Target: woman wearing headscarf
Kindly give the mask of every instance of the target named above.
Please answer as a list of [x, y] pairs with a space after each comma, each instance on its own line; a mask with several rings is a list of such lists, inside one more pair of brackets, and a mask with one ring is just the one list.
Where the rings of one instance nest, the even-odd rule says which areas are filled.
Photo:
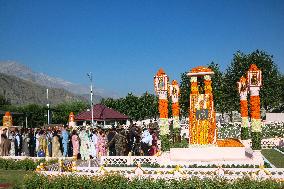
[[60, 149], [60, 145], [59, 136], [58, 137], [57, 132], [54, 132], [53, 138], [52, 141], [52, 157], [62, 157], [62, 154]]
[[28, 156], [30, 155], [29, 150], [29, 145], [30, 139], [29, 135], [27, 131], [24, 131], [23, 135], [22, 136], [22, 141], [23, 139], [22, 146], [22, 153], [24, 156]]
[[89, 157], [89, 138], [87, 133], [85, 129], [84, 129], [80, 132], [79, 137], [81, 142], [80, 151], [81, 156], [82, 160], [87, 160]]
[[79, 138], [77, 133], [76, 130], [73, 130], [72, 135], [71, 142], [72, 140], [73, 152], [73, 157], [77, 159], [79, 151], [80, 144], [79, 143]]
[[97, 157], [104, 156], [108, 155], [107, 154], [107, 149], [106, 151], [107, 143], [107, 138], [104, 131], [102, 130], [100, 130], [97, 138], [97, 144], [96, 149], [97, 147], [97, 155], [98, 153]]

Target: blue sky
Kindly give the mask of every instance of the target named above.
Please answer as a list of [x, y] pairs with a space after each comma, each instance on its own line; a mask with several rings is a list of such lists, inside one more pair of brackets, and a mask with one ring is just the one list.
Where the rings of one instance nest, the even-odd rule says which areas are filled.
[[179, 0], [173, 1], [159, 0], [99, 1], [86, 0], [78, 1], [56, 1], [0, 0], [0, 60], [13, 60], [26, 65], [36, 71], [44, 73], [77, 83], [88, 84], [86, 73], [91, 71], [94, 76], [94, 83], [96, 87], [106, 89], [124, 95], [130, 92], [140, 94], [146, 91], [153, 92], [153, 77], [159, 68], [162, 66], [171, 79], [180, 79], [180, 74], [198, 65], [205, 65], [213, 61], [221, 65], [222, 70], [226, 69], [232, 58], [234, 53], [238, 50], [249, 53], [257, 49], [263, 50], [273, 55], [276, 62], [282, 73], [284, 72], [284, 1], [268, 0], [262, 1], [248, 0], [201, 1]]

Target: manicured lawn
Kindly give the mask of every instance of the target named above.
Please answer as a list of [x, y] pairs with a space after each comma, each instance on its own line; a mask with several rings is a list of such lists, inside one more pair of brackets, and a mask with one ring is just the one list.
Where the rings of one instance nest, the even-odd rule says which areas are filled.
[[31, 171], [13, 170], [0, 170], [0, 188], [4, 188], [8, 185], [7, 184], [11, 187], [8, 188], [12, 188], [17, 186], [20, 187], [23, 181], [25, 175], [33, 173]]
[[264, 149], [263, 148], [262, 153], [267, 160], [271, 163], [278, 168], [284, 168], [284, 155], [277, 151], [273, 149]]

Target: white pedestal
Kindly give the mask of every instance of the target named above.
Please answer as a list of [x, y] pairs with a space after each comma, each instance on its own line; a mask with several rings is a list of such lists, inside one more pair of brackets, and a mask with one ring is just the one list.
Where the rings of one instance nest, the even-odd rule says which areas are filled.
[[261, 150], [253, 150], [253, 160], [259, 164], [261, 166], [265, 165], [264, 164], [264, 160], [261, 153]]
[[197, 160], [202, 161], [206, 161], [227, 160], [238, 160], [247, 159], [245, 152], [245, 147], [227, 147], [207, 146], [195, 146], [197, 147], [181, 148], [171, 148], [170, 151], [170, 160], [173, 161], [183, 161], [188, 160], [195, 161]]

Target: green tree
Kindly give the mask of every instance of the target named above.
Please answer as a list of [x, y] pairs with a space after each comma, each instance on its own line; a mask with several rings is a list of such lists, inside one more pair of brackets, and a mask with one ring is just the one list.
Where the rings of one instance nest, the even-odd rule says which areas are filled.
[[25, 125], [25, 118], [27, 117], [28, 124], [26, 125], [29, 127], [39, 127], [45, 124], [47, 119], [45, 115], [46, 115], [45, 111], [45, 107], [41, 105], [35, 104], [30, 104], [28, 105], [20, 106], [12, 108], [9, 110], [23, 113], [23, 115], [22, 116], [18, 116], [14, 119], [13, 119], [17, 124], [14, 125]]
[[238, 51], [234, 56], [233, 60], [231, 64], [226, 71], [224, 78], [224, 107], [227, 113], [235, 110], [239, 110], [239, 96], [236, 83], [238, 82], [241, 76], [246, 76], [248, 70], [251, 64], [256, 64], [259, 69], [262, 70], [263, 85], [260, 92], [261, 102], [261, 107], [265, 108], [265, 110], [270, 111], [274, 108], [278, 106], [281, 100], [281, 94], [282, 96], [280, 85], [280, 73], [276, 65], [273, 60], [273, 56], [268, 54], [263, 51], [256, 50], [250, 54], [245, 54]]
[[224, 88], [223, 78], [224, 80], [223, 74], [220, 70], [220, 66], [217, 64], [213, 62], [211, 62], [208, 66], [214, 73], [213, 77], [212, 78], [212, 86], [214, 102], [215, 111], [217, 111], [223, 113], [225, 112], [223, 99], [224, 97], [223, 86]]
[[186, 76], [187, 72], [185, 72], [181, 74], [180, 92], [180, 97], [179, 101], [180, 107], [181, 115], [185, 117], [188, 117], [189, 113], [189, 108], [190, 90], [190, 79], [187, 75]]
[[69, 123], [68, 122], [70, 112], [73, 112], [74, 114], [75, 115], [82, 111], [86, 110], [89, 106], [86, 102], [80, 101], [74, 101], [72, 102], [65, 102], [57, 105], [51, 109], [52, 115], [52, 123], [63, 124]]
[[108, 99], [103, 99], [102, 98], [101, 103], [110, 108], [112, 108], [124, 114], [129, 116], [131, 119], [136, 120], [141, 120], [149, 118], [156, 118], [158, 114], [158, 100], [156, 96], [147, 92], [140, 96], [141, 97], [136, 96], [131, 93], [129, 93], [126, 97], [117, 99], [107, 98]]

